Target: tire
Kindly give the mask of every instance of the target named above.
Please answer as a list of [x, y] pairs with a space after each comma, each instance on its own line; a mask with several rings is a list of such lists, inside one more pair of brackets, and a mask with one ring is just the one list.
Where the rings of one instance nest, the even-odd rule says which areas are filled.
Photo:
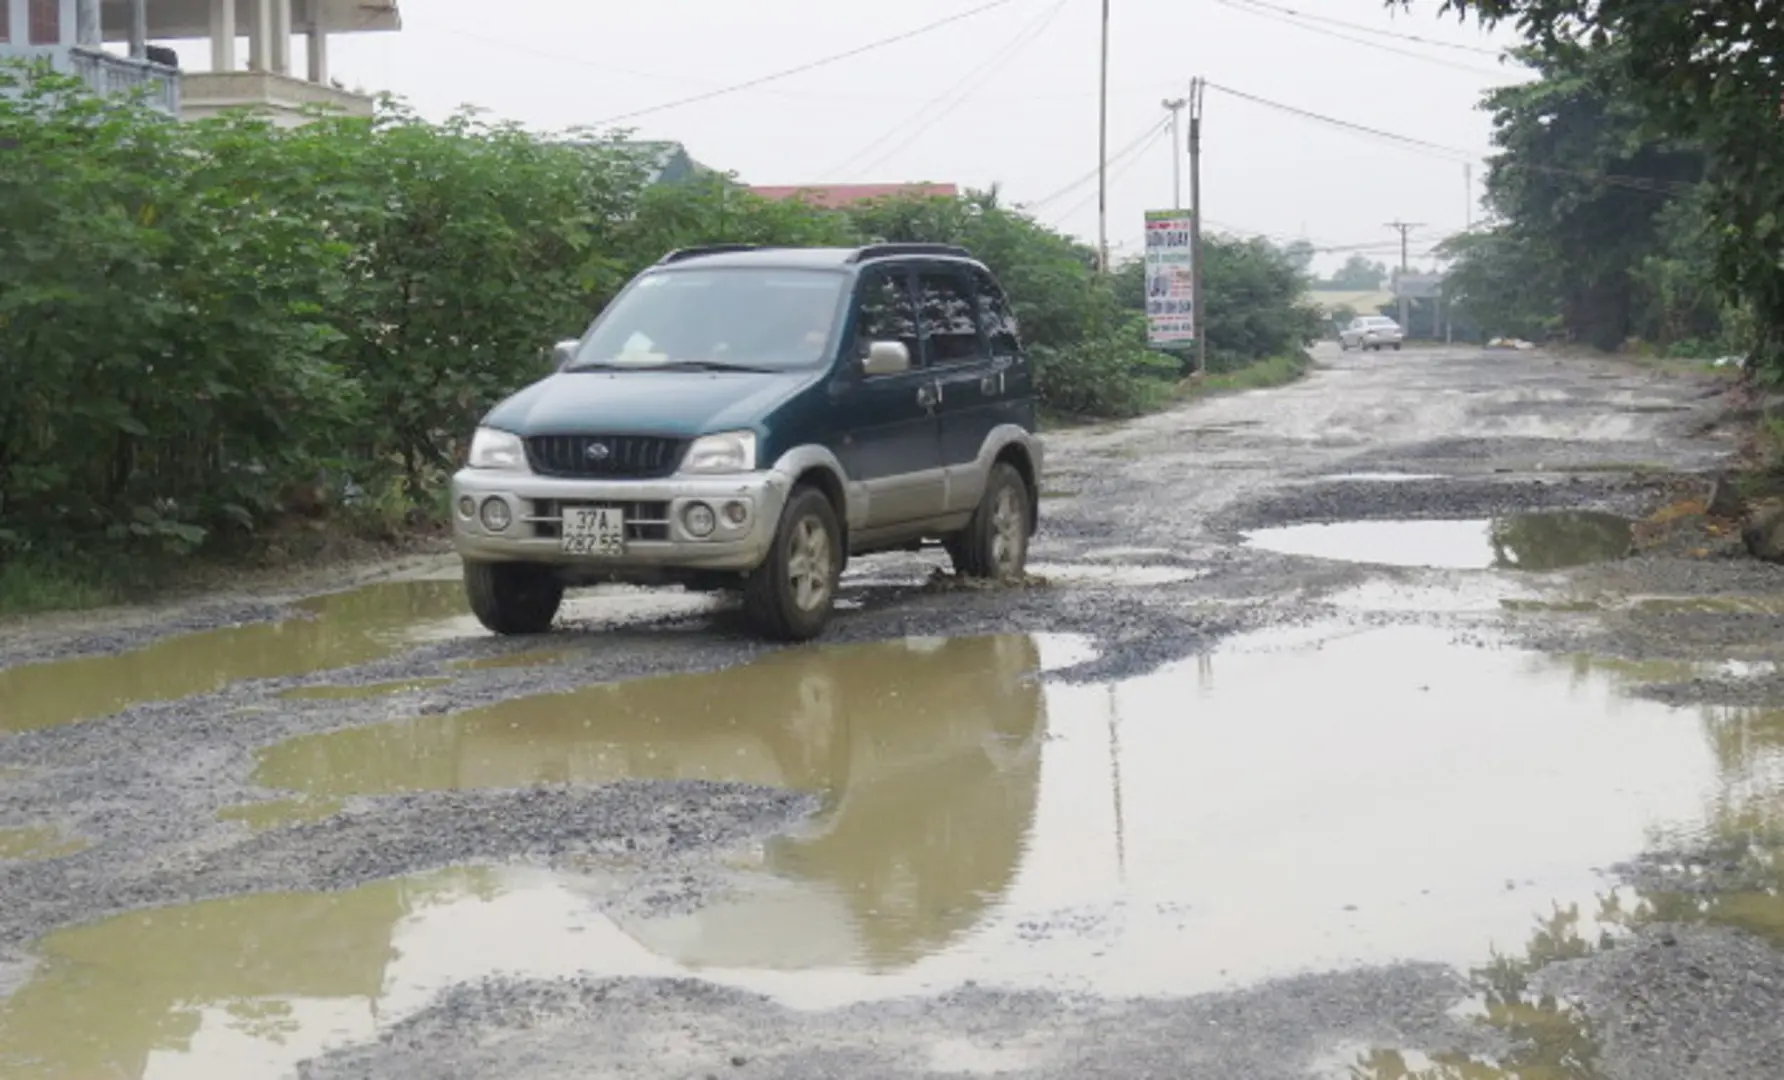
[[811, 487], [796, 487], [781, 516], [768, 557], [745, 581], [743, 611], [753, 631], [770, 640], [795, 642], [811, 640], [821, 634], [831, 615], [841, 569], [842, 535], [835, 509], [821, 491]]
[[1402, 347], [1400, 343], [1393, 343], [1392, 348], [1396, 351], [1400, 351]]
[[481, 624], [490, 631], [503, 635], [530, 635], [546, 633], [550, 628], [562, 603], [564, 585], [548, 567], [524, 563], [492, 563], [467, 561], [464, 565], [464, 580], [471, 609]]
[[993, 468], [980, 502], [966, 528], [948, 539], [946, 546], [957, 573], [964, 577], [1003, 581], [1019, 579], [1024, 573], [1030, 537], [1031, 495], [1019, 472], [1008, 463], [998, 462]]

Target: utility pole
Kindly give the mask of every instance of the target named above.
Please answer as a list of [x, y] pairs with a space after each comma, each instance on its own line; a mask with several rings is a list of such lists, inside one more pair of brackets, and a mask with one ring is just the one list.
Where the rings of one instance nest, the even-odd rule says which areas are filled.
[[[1386, 224], [1386, 227], [1398, 230], [1400, 235], [1401, 254], [1399, 271], [1402, 278], [1408, 271], [1408, 234], [1413, 229], [1423, 227], [1423, 223], [1410, 223], [1397, 220]], [[1404, 292], [1404, 286], [1397, 277], [1395, 290], [1399, 295], [1399, 321], [1403, 335], [1409, 329], [1409, 301]]]
[[1206, 81], [1196, 76], [1191, 83], [1189, 103], [1189, 143], [1191, 202], [1192, 311], [1197, 359], [1196, 368], [1198, 375], [1205, 376], [1207, 368], [1206, 324], [1203, 302], [1202, 208], [1200, 186], [1201, 125]]
[[1466, 201], [1465, 212], [1465, 228], [1471, 232], [1474, 207], [1474, 199], [1472, 193], [1472, 163], [1465, 163], [1463, 167], [1464, 171]]
[[1172, 208], [1178, 210], [1182, 209], [1180, 165], [1181, 161], [1180, 112], [1188, 102], [1187, 98], [1165, 99], [1162, 104], [1171, 114], [1172, 179], [1173, 187], [1173, 197]]
[[1109, 268], [1109, 255], [1107, 235], [1107, 137], [1109, 28], [1110, 0], [1101, 0], [1101, 53], [1099, 79], [1098, 248], [1098, 272], [1105, 275]]

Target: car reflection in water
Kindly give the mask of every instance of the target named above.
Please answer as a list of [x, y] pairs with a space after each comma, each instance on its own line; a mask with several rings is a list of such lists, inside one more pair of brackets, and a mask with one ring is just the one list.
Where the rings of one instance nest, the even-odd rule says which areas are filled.
[[813, 820], [765, 844], [758, 881], [743, 883], [731, 898], [686, 914], [623, 919], [627, 932], [661, 954], [689, 966], [788, 968], [845, 965], [884, 971], [940, 950], [969, 930], [1012, 883], [1037, 801], [1045, 711], [1038, 642], [1027, 636], [990, 636], [781, 651], [748, 666], [700, 675], [660, 677], [510, 701], [450, 716], [431, 716], [293, 740], [264, 753], [257, 781], [320, 798], [435, 790], [509, 788], [558, 783], [585, 785], [629, 779], [691, 779], [753, 783], [816, 792], [822, 807]]

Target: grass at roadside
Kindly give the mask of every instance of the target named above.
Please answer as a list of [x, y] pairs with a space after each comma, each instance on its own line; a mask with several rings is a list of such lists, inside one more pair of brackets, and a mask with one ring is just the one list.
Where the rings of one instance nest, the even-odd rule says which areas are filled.
[[116, 576], [94, 567], [80, 567], [40, 560], [21, 559], [9, 561], [0, 566], [0, 617], [36, 614], [49, 611], [92, 609], [119, 602], [127, 597], [129, 591]]
[[1230, 371], [1212, 374], [1200, 379], [1186, 379], [1178, 385], [1176, 396], [1180, 401], [1214, 394], [1236, 392], [1274, 387], [1288, 384], [1302, 378], [1314, 366], [1311, 358], [1304, 353], [1277, 356]]
[[0, 620], [57, 612], [81, 611], [159, 599], [190, 591], [203, 592], [231, 586], [265, 572], [286, 573], [444, 550], [445, 518], [422, 509], [395, 516], [348, 512], [329, 517], [288, 522], [249, 543], [179, 555], [101, 549], [75, 556], [14, 556], [0, 563]]

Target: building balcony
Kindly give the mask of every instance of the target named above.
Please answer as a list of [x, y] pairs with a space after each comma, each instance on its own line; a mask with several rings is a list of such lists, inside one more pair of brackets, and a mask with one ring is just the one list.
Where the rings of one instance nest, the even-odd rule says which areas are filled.
[[179, 116], [181, 112], [181, 74], [177, 69], [149, 60], [119, 56], [97, 49], [73, 46], [65, 54], [68, 72], [83, 81], [95, 92], [104, 96], [125, 96], [145, 91], [145, 103], [171, 116]]
[[184, 75], [179, 115], [188, 120], [201, 119], [237, 109], [249, 109], [267, 114], [274, 124], [284, 127], [296, 127], [313, 119], [312, 110], [319, 105], [324, 111], [341, 115], [371, 117], [374, 111], [375, 98], [273, 71], [236, 71], [189, 72]]

